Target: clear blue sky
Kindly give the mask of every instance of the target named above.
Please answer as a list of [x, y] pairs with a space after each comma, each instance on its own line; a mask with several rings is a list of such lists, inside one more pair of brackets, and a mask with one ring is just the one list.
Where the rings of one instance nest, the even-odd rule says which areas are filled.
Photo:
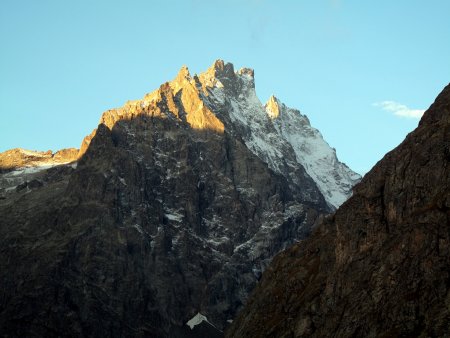
[[322, 133], [330, 145], [336, 148], [339, 157], [357, 172], [366, 172], [386, 153], [402, 141], [408, 132], [417, 127], [418, 119], [394, 115], [396, 110], [408, 115], [411, 110], [426, 109], [450, 79], [450, 0], [380, 0], [376, 1], [314, 0], [242, 0], [228, 1], [209, 0], [119, 1], [1, 0], [0, 9], [0, 151], [15, 147], [39, 150], [79, 147], [83, 137], [95, 128], [103, 111], [123, 105], [126, 100], [140, 98], [174, 76], [185, 63], [194, 74], [205, 70], [218, 58], [234, 63], [236, 68], [247, 66], [255, 69], [256, 87], [259, 98], [264, 102], [273, 93], [289, 106], [299, 108]]

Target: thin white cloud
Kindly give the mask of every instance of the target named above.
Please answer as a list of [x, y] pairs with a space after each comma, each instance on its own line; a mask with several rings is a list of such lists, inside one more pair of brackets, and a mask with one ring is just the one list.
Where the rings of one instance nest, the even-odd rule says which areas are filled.
[[372, 104], [375, 106], [380, 107], [384, 110], [390, 112], [399, 117], [412, 118], [418, 119], [422, 117], [425, 110], [419, 109], [411, 109], [405, 105], [399, 103], [394, 101], [381, 101], [383, 102], [379, 102]]

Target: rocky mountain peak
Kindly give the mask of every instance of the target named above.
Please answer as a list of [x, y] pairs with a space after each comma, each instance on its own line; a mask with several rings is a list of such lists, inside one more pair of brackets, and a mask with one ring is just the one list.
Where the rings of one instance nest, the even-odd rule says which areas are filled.
[[279, 100], [273, 95], [271, 95], [271, 96], [267, 102], [266, 101], [265, 107], [266, 111], [271, 119], [274, 119], [279, 117], [281, 109], [281, 104]]
[[174, 92], [176, 92], [187, 82], [191, 81], [191, 76], [188, 67], [184, 64], [179, 71], [175, 79], [170, 82], [170, 85], [174, 88]]
[[248, 68], [244, 67], [244, 68], [239, 69], [238, 74], [241, 75], [245, 75], [251, 78], [254, 78], [254, 69], [250, 68]]
[[[187, 67], [183, 66], [172, 81], [164, 83], [156, 90], [146, 95], [140, 100], [127, 101], [123, 107], [109, 110], [103, 113], [100, 122], [112, 130], [119, 121], [131, 120], [141, 116], [173, 120], [178, 125], [184, 125], [194, 129], [219, 133], [228, 132], [242, 137], [248, 147], [274, 170], [283, 175], [294, 184], [296, 180], [305, 185], [306, 179], [312, 179], [318, 187], [332, 209], [343, 203], [351, 194], [351, 190], [354, 184], [359, 181], [360, 176], [338, 161], [335, 152], [323, 139], [320, 132], [310, 126], [308, 118], [297, 110], [286, 107], [278, 98], [272, 96], [264, 107], [257, 97], [254, 84], [254, 71], [249, 68], [241, 68], [238, 72], [234, 72], [234, 65], [217, 59], [207, 71], [192, 77]], [[85, 137], [82, 143], [79, 156], [84, 154], [96, 133], [95, 129], [91, 134]], [[304, 198], [316, 189], [304, 189]], [[291, 174], [293, 167], [299, 172], [295, 175]], [[318, 197], [310, 195], [313, 200]]]
[[216, 77], [220, 78], [225, 77], [232, 77], [235, 73], [234, 69], [234, 65], [232, 63], [224, 62], [223, 60], [219, 59], [213, 63], [213, 65], [206, 72], [213, 73]]
[[250, 68], [242, 68], [238, 71], [235, 72], [234, 67], [232, 63], [227, 63], [222, 60], [216, 60], [212, 66], [206, 71], [200, 74], [198, 77], [201, 83], [205, 86], [212, 88], [217, 87], [221, 88], [224, 87], [228, 95], [238, 95], [250, 90], [254, 90], [254, 70]]
[[183, 65], [180, 69], [179, 73], [178, 73], [177, 77], [190, 78], [191, 75], [190, 74], [188, 67], [185, 65]]

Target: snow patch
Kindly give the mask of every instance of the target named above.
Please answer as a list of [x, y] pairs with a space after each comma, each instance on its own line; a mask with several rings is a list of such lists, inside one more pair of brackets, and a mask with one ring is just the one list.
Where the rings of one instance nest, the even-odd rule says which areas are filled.
[[189, 321], [185, 324], [189, 326], [191, 330], [194, 329], [195, 326], [198, 325], [204, 321], [205, 321], [212, 325], [207, 319], [208, 318], [200, 313], [197, 313], [194, 317], [189, 320]]
[[10, 175], [14, 176], [25, 175], [34, 174], [44, 170], [46, 170], [52, 167], [60, 165], [61, 164], [41, 164], [43, 165], [39, 165], [30, 167], [23, 167], [19, 169], [13, 171], [7, 174]]
[[221, 81], [217, 80], [216, 81], [214, 85], [215, 88], [224, 88], [224, 87]]
[[133, 227], [141, 234], [143, 234], [144, 233], [140, 225], [138, 224], [134, 224]]
[[13, 187], [9, 187], [5, 189], [5, 192], [9, 192], [15, 190], [17, 186], [11, 186]]
[[229, 241], [231, 240], [227, 237], [225, 236], [221, 236], [223, 237], [213, 238], [208, 239], [205, 241], [211, 245], [216, 248], [221, 245], [225, 243], [231, 242]]
[[164, 215], [165, 217], [171, 221], [180, 222], [182, 221], [184, 216], [177, 211], [171, 210], [173, 209], [168, 209]]

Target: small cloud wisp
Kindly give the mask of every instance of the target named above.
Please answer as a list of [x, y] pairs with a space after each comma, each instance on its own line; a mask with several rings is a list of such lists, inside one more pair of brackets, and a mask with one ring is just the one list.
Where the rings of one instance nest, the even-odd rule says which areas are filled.
[[390, 112], [399, 117], [412, 118], [418, 119], [422, 117], [425, 110], [419, 109], [411, 109], [405, 105], [399, 103], [394, 101], [381, 101], [383, 102], [379, 102], [372, 104], [375, 106], [380, 107], [384, 110]]

